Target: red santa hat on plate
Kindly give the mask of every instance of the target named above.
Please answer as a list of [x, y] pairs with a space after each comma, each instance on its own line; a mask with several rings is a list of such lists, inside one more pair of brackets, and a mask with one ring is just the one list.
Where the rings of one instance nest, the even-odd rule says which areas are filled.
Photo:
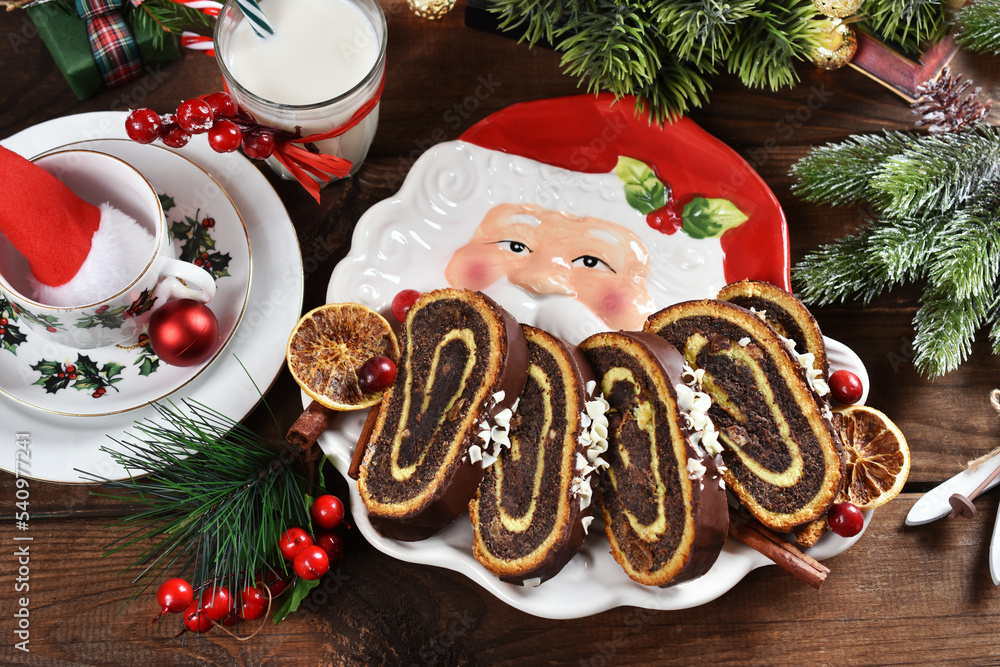
[[[153, 236], [131, 217], [107, 203], [97, 206], [82, 199], [56, 177], [41, 167], [6, 148], [0, 147], [0, 232], [27, 259], [32, 275], [28, 277], [34, 293], [22, 293], [27, 297], [42, 304], [61, 307], [87, 305], [107, 298], [127, 287], [140, 273], [152, 254]], [[4, 276], [9, 284], [13, 276]]]

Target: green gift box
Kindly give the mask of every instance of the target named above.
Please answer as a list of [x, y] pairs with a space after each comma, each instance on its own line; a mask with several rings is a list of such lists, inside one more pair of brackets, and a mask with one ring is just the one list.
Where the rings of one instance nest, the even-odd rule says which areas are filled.
[[[93, 96], [106, 87], [94, 58], [88, 38], [86, 22], [55, 2], [46, 2], [25, 8], [29, 16], [72, 90], [80, 100]], [[142, 34], [132, 31], [144, 68], [172, 61], [180, 57], [181, 53], [178, 39], [175, 33], [163, 33], [161, 37], [148, 33]], [[160, 37], [158, 46], [153, 44]]]

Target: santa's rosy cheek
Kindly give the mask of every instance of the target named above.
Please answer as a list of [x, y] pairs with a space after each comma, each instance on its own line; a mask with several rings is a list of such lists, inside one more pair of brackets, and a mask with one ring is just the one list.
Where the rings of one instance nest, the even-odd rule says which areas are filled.
[[484, 288], [495, 282], [504, 272], [487, 258], [476, 254], [455, 254], [445, 272], [446, 279], [452, 286], [475, 290]]

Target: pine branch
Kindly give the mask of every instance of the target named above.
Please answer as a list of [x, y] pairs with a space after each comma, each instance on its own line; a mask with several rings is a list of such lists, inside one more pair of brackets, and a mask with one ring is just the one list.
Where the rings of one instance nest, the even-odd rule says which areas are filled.
[[977, 0], [961, 8], [955, 16], [953, 21], [956, 27], [955, 37], [959, 44], [974, 51], [983, 52], [989, 52], [995, 55], [1000, 55], [1000, 0]]
[[915, 138], [904, 133], [887, 131], [879, 135], [856, 135], [839, 144], [831, 143], [816, 149], [793, 165], [790, 174], [798, 179], [791, 189], [798, 195], [807, 201], [837, 206], [855, 205], [871, 197], [869, 183], [889, 156], [900, 153], [915, 144]]
[[947, 29], [945, 18], [945, 4], [940, 0], [867, 0], [864, 6], [864, 11], [868, 18], [865, 24], [884, 41], [895, 43], [905, 52], [911, 55], [918, 54], [924, 44], [941, 37]]
[[731, 55], [727, 60], [728, 70], [737, 75], [747, 87], [767, 87], [774, 90], [797, 83], [798, 77], [795, 68], [795, 60], [808, 60], [818, 43], [819, 22], [813, 20], [817, 11], [810, 0], [761, 0], [757, 11], [740, 23], [740, 35]]
[[574, 24], [579, 2], [575, 0], [495, 0], [489, 10], [498, 15], [500, 30], [520, 33], [519, 41], [534, 45], [544, 40], [550, 44], [555, 44], [557, 37], [564, 33], [569, 25]]
[[[116, 448], [103, 448], [115, 462], [129, 470], [129, 480], [111, 481], [88, 475], [116, 493], [112, 495], [144, 508], [115, 525], [132, 529], [109, 546], [105, 556], [138, 544], [146, 545], [130, 567], [138, 570], [139, 594], [170, 571], [193, 572], [192, 583], [197, 590], [214, 582], [222, 582], [238, 590], [255, 579], [285, 566], [277, 546], [280, 534], [289, 526], [308, 526], [308, 510], [304, 495], [305, 481], [292, 467], [293, 461], [244, 426], [201, 404], [185, 401], [183, 408], [156, 406], [160, 420], [135, 423], [137, 443], [130, 440], [117, 441]], [[135, 477], [150, 472], [149, 477]]]
[[722, 0], [667, 0], [658, 6], [655, 13], [660, 29], [666, 37], [667, 47], [680, 58], [704, 64], [713, 65], [729, 57], [740, 33], [740, 22], [754, 13], [759, 0], [733, 0], [729, 3]]
[[888, 215], [898, 217], [921, 215], [927, 217], [953, 210], [995, 183], [1000, 176], [1000, 130], [980, 125], [968, 131], [923, 137], [902, 152], [887, 157], [881, 169], [870, 181], [874, 202]]
[[159, 48], [162, 44], [166, 33], [179, 33], [187, 27], [198, 26], [213, 27], [216, 19], [204, 13], [170, 0], [146, 0], [141, 5], [134, 5], [130, 2], [124, 2], [123, 7], [126, 19], [135, 33], [152, 35], [154, 47]]
[[968, 358], [975, 333], [983, 323], [988, 312], [995, 307], [997, 297], [993, 293], [979, 294], [964, 300], [957, 300], [949, 293], [925, 290], [921, 305], [913, 321], [916, 333], [913, 344], [915, 349], [914, 364], [918, 371], [932, 377], [942, 375], [956, 368]]
[[943, 232], [937, 235], [939, 242], [930, 257], [927, 273], [928, 287], [931, 293], [945, 294], [957, 302], [992, 293], [995, 282], [1000, 274], [1000, 209], [994, 200], [992, 210], [985, 206], [978, 206], [956, 212]]

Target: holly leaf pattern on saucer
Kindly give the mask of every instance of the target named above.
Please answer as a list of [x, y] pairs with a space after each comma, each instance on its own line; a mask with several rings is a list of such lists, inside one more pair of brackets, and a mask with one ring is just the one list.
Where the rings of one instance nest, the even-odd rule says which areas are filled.
[[10, 303], [4, 298], [0, 297], [0, 347], [16, 354], [17, 347], [27, 339], [26, 334], [22, 332], [16, 323], [18, 319], [18, 315]]
[[195, 213], [194, 217], [187, 216], [182, 220], [173, 223], [170, 228], [170, 234], [176, 239], [182, 241], [179, 259], [192, 263], [206, 270], [216, 279], [230, 275], [228, 269], [232, 257], [227, 253], [221, 253], [216, 248], [216, 242], [212, 234], [215, 224], [215, 219], [210, 216], [203, 216], [200, 210]]
[[32, 370], [38, 371], [41, 375], [33, 384], [42, 386], [47, 393], [55, 393], [69, 387], [77, 390], [91, 393], [96, 399], [107, 393], [107, 389], [122, 379], [120, 375], [125, 366], [114, 362], [109, 362], [100, 366], [87, 355], [79, 354], [74, 362], [63, 363], [58, 361], [44, 360], [31, 366]]

